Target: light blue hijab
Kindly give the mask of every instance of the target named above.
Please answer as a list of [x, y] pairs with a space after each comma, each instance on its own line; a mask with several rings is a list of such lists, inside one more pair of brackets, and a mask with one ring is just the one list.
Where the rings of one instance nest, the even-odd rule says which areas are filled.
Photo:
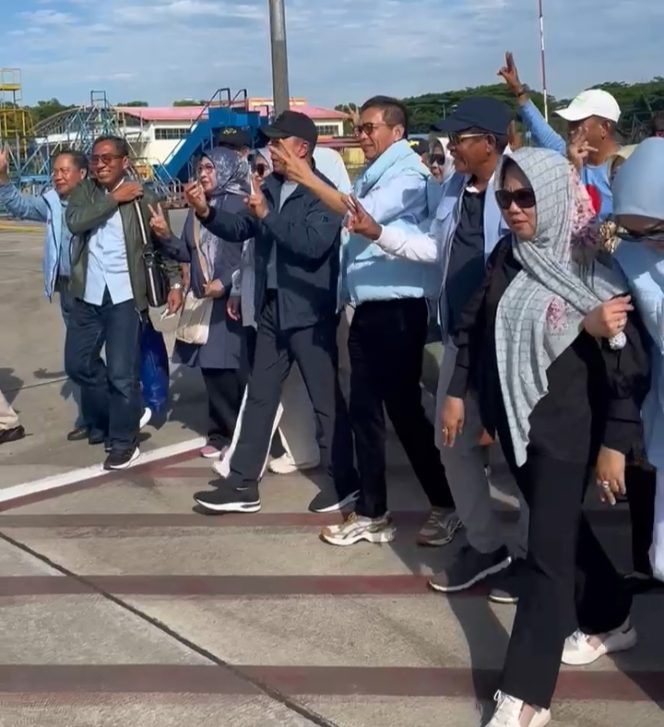
[[[652, 389], [644, 404], [643, 416], [647, 451], [650, 462], [659, 469], [664, 467], [664, 253], [654, 250], [642, 241], [626, 239], [616, 248], [615, 257], [625, 274], [639, 311], [654, 343]], [[637, 215], [664, 221], [664, 138], [650, 138], [640, 144], [628, 160], [623, 163], [617, 173], [613, 185], [614, 215]]]

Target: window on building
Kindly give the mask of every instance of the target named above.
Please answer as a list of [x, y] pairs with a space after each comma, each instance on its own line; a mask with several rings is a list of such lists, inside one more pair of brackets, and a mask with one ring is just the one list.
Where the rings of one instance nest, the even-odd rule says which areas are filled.
[[155, 130], [155, 140], [178, 140], [187, 136], [189, 129], [185, 128], [157, 127]]
[[316, 124], [319, 135], [324, 136], [335, 136], [339, 134], [339, 129], [338, 125], [334, 124]]

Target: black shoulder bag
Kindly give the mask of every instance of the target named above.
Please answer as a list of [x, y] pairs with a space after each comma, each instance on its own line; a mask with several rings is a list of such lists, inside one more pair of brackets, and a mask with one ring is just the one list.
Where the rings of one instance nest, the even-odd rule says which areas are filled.
[[140, 202], [137, 198], [134, 203], [143, 244], [143, 258], [146, 281], [148, 303], [150, 307], [161, 307], [166, 304], [170, 285], [159, 254], [150, 243], [146, 225]]

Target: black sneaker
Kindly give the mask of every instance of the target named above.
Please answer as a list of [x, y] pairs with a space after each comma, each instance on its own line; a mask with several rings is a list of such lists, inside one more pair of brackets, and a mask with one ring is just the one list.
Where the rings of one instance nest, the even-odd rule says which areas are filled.
[[212, 513], [254, 513], [260, 511], [261, 503], [257, 483], [243, 483], [239, 485], [233, 485], [225, 481], [220, 487], [210, 491], [203, 491], [195, 493], [194, 498], [198, 505]]
[[467, 544], [459, 552], [454, 562], [445, 570], [429, 579], [429, 586], [435, 590], [446, 593], [452, 593], [466, 590], [490, 575], [500, 572], [509, 566], [512, 559], [505, 545], [494, 552], [486, 554], [481, 553]]
[[359, 498], [359, 490], [356, 489], [346, 494], [340, 494], [335, 490], [325, 490], [318, 493], [311, 502], [309, 506], [310, 511], [316, 513], [325, 513], [336, 512], [352, 508]]
[[116, 450], [110, 452], [104, 463], [104, 470], [123, 470], [132, 466], [140, 456], [140, 451], [138, 447], [127, 450]]
[[8, 443], [17, 441], [25, 438], [26, 434], [25, 430], [23, 426], [19, 425], [19, 426], [4, 430], [0, 430], [0, 444]]
[[522, 559], [514, 559], [507, 569], [499, 574], [489, 594], [489, 600], [495, 603], [504, 604], [517, 604], [522, 590], [525, 577], [525, 561]]
[[66, 439], [70, 442], [82, 441], [89, 438], [90, 434], [89, 433], [88, 427], [82, 426], [75, 428], [67, 434]]

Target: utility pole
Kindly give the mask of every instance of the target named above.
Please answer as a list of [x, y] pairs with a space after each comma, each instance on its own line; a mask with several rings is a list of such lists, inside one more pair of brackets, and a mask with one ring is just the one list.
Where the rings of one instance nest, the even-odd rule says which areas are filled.
[[288, 66], [285, 17], [284, 0], [268, 0], [270, 17], [270, 27], [272, 62], [273, 90], [274, 112], [277, 115], [290, 108], [290, 100], [288, 74]]
[[543, 8], [543, 0], [538, 0], [540, 41], [541, 55], [541, 73], [543, 93], [544, 114], [546, 122], [548, 122], [548, 98], [546, 74], [545, 53], [544, 17]]

